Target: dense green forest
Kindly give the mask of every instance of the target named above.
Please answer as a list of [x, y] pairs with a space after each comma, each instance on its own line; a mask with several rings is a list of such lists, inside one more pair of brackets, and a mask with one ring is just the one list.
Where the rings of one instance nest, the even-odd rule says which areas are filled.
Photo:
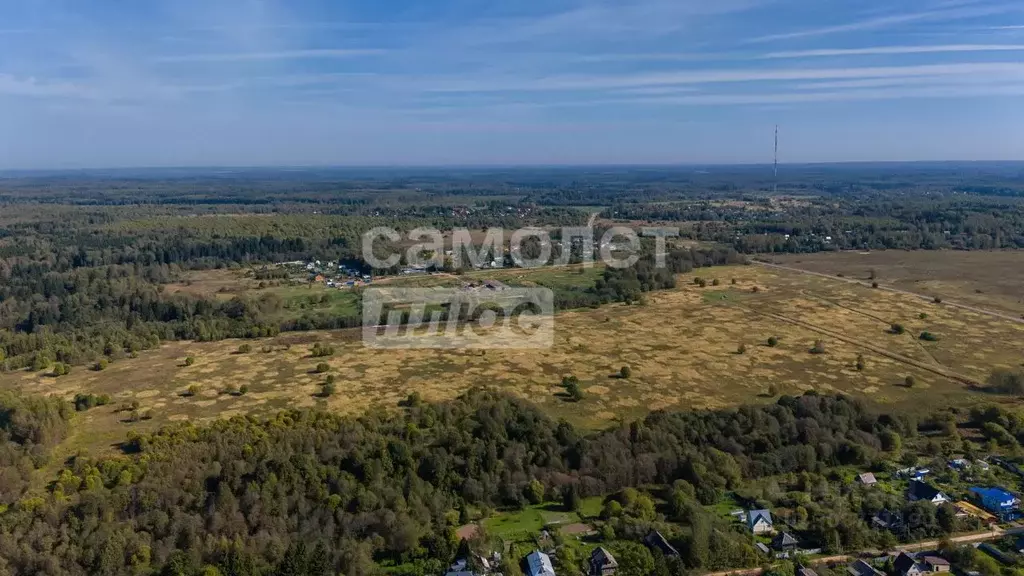
[[[455, 557], [460, 543], [453, 530], [476, 511], [517, 509], [541, 501], [556, 501], [572, 508], [584, 496], [606, 496], [599, 537], [613, 543], [635, 542], [656, 527], [681, 550], [681, 558], [655, 561], [657, 575], [682, 574], [692, 570], [756, 565], [759, 561], [748, 537], [707, 509], [732, 491], [755, 506], [786, 506], [794, 516], [783, 519], [807, 541], [836, 552], [873, 544], [892, 545], [894, 534], [872, 528], [868, 519], [881, 510], [902, 510], [909, 524], [904, 537], [918, 538], [971, 528], [944, 507], [904, 502], [901, 496], [836, 482], [833, 471], [841, 467], [883, 470], [887, 461], [965, 448], [948, 411], [922, 421], [906, 415], [880, 413], [853, 399], [809, 393], [768, 404], [713, 411], [662, 412], [597, 433], [583, 433], [564, 422], [553, 421], [527, 402], [478, 389], [444, 404], [429, 404], [411, 396], [402, 412], [372, 412], [356, 419], [319, 411], [286, 411], [269, 418], [235, 417], [203, 427], [183, 423], [146, 436], [130, 436], [122, 457], [71, 457], [44, 493], [26, 490], [22, 479], [45, 460], [47, 451], [66, 431], [71, 410], [56, 400], [33, 400], [12, 396], [0, 398], [0, 437], [4, 448], [1, 474], [5, 479], [0, 521], [0, 574], [200, 574], [286, 574], [373, 574], [383, 570], [410, 575], [437, 574]], [[994, 408], [960, 416], [999, 427], [1013, 440], [1021, 431], [1018, 415]]]

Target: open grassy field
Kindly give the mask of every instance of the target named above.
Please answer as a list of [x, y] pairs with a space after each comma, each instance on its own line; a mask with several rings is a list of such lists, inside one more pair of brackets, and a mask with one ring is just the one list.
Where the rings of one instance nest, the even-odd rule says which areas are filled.
[[873, 269], [877, 280], [881, 285], [959, 301], [971, 305], [1024, 316], [1024, 251], [914, 251], [889, 250], [885, 251], [778, 255], [769, 260], [776, 263], [825, 274], [842, 274], [847, 277], [868, 280]]
[[[0, 375], [0, 385], [69, 397], [80, 392], [112, 394], [115, 404], [83, 412], [66, 449], [104, 450], [123, 439], [129, 430], [150, 430], [173, 421], [197, 420], [315, 405], [353, 414], [375, 407], [390, 409], [414, 390], [430, 401], [450, 398], [476, 385], [515, 393], [574, 423], [593, 428], [640, 416], [651, 410], [719, 407], [754, 401], [768, 401], [769, 386], [784, 394], [807, 390], [838, 391], [916, 410], [954, 401], [964, 404], [997, 398], [969, 390], [997, 366], [1019, 366], [1024, 360], [1024, 324], [829, 278], [755, 266], [736, 266], [700, 270], [696, 273], [721, 285], [701, 288], [693, 284], [693, 274], [682, 276], [677, 289], [649, 294], [645, 305], [618, 305], [562, 313], [556, 317], [554, 346], [540, 350], [377, 350], [363, 347], [359, 331], [291, 333], [270, 339], [251, 341], [252, 352], [237, 354], [241, 341], [168, 343], [97, 372], [80, 367], [68, 376], [54, 378], [41, 373], [19, 372]], [[116, 405], [134, 400], [154, 414], [152, 420], [130, 423]], [[585, 397], [578, 403], [567, 402], [560, 386], [561, 377], [572, 374], [579, 378]], [[318, 362], [326, 362], [337, 379], [337, 393], [327, 399], [319, 396], [326, 375], [313, 371]], [[329, 358], [311, 358], [309, 351], [314, 341], [332, 345], [337, 352]], [[222, 393], [228, 386], [249, 385], [245, 396]], [[546, 281], [556, 283], [572, 272], [551, 270]], [[898, 335], [887, 332], [892, 322], [904, 324], [906, 333]], [[202, 388], [195, 397], [183, 394], [192, 383]], [[917, 338], [925, 330], [939, 339], [930, 343]], [[628, 379], [615, 376], [623, 365], [632, 368]], [[809, 352], [817, 340], [822, 340], [823, 355]], [[860, 371], [854, 366], [862, 353], [866, 366]], [[907, 375], [915, 377], [913, 388], [904, 386]], [[765, 342], [774, 335], [779, 343], [772, 348]], [[184, 357], [194, 356], [195, 365], [185, 366]]]

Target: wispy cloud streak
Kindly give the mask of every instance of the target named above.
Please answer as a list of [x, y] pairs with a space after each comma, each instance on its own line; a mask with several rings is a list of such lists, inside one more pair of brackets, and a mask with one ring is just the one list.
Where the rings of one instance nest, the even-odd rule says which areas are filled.
[[759, 57], [765, 59], [787, 59], [802, 58], [871, 55], [893, 55], [947, 53], [989, 52], [1024, 51], [1024, 44], [955, 44], [951, 45], [909, 46], [886, 46], [846, 49], [826, 49], [791, 51], [782, 51], [765, 54]]
[[1021, 11], [1022, 7], [1012, 4], [968, 7], [945, 9], [939, 9], [871, 18], [839, 25], [821, 27], [785, 33], [765, 35], [749, 39], [748, 43], [759, 43], [831, 35], [835, 34], [889, 28], [897, 25], [925, 21], [946, 21], [959, 19], [974, 18], [1016, 11]]
[[352, 58], [384, 54], [387, 51], [376, 49], [305, 49], [303, 50], [289, 50], [270, 52], [224, 53], [190, 54], [157, 57], [156, 61], [170, 63], [231, 62], [313, 59], [325, 59]]

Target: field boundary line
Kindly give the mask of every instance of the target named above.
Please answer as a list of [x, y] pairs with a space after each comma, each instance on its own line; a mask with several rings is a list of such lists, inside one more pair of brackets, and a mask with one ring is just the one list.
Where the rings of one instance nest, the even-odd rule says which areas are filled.
[[981, 382], [943, 367], [934, 366], [928, 363], [909, 358], [886, 349], [862, 342], [844, 335], [808, 322], [788, 317], [781, 314], [759, 310], [743, 305], [738, 306], [753, 313], [796, 325], [851, 345], [865, 349], [895, 361], [974, 387], [982, 387]]
[[[799, 268], [770, 263], [758, 260], [752, 259], [753, 264], [769, 268], [794, 272], [826, 278], [836, 281], [841, 281], [879, 290], [905, 295], [932, 302], [935, 298], [926, 295], [881, 285], [875, 288], [870, 284], [856, 279], [834, 276], [828, 274], [806, 270]], [[942, 300], [941, 305], [953, 307], [976, 313], [1011, 321], [1017, 323], [1024, 324], [1024, 319], [1007, 314], [950, 301]]]
[[[826, 297], [813, 294], [805, 290], [801, 290], [801, 294], [809, 298], [821, 300], [827, 303], [856, 314], [864, 316], [887, 325], [891, 325], [891, 321], [883, 319], [874, 315], [844, 304]], [[912, 340], [918, 349], [937, 366], [943, 368], [947, 367], [939, 362], [926, 347], [922, 344], [918, 338], [914, 338], [912, 334], [907, 334]]]

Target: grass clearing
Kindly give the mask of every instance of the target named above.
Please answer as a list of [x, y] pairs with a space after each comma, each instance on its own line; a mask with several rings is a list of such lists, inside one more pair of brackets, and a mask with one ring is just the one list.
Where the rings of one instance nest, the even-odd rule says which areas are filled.
[[777, 255], [769, 260], [779, 264], [832, 275], [842, 274], [847, 277], [870, 281], [872, 270], [880, 285], [958, 301], [973, 306], [1024, 315], [1024, 251], [912, 251], [890, 250], [884, 251]]
[[[658, 409], [714, 408], [755, 401], [773, 401], [765, 392], [771, 386], [784, 395], [810, 390], [845, 393], [917, 411], [941, 404], [1010, 400], [969, 391], [969, 382], [983, 382], [994, 366], [1018, 366], [1024, 359], [1024, 325], [833, 279], [749, 265], [700, 270], [680, 277], [677, 289], [648, 294], [646, 305], [617, 305], [559, 313], [555, 320], [554, 346], [538, 350], [405, 349], [379, 350], [363, 347], [358, 330], [296, 333], [251, 342], [251, 353], [237, 354], [240, 341], [169, 343], [96, 372], [80, 367], [60, 378], [22, 371], [0, 375], [0, 385], [71, 398], [77, 393], [111, 394], [115, 403], [81, 413], [66, 450], [108, 451], [130, 431], [148, 431], [171, 422], [270, 412], [284, 408], [321, 406], [344, 413], [359, 413], [368, 409], [393, 409], [414, 390], [430, 401], [451, 398], [476, 385], [513, 393], [540, 405], [553, 416], [587, 428], [599, 428]], [[565, 401], [560, 378], [572, 374], [579, 378], [584, 398], [576, 403]], [[135, 400], [153, 419], [130, 424], [118, 405]], [[326, 376], [313, 371], [318, 362], [326, 362], [336, 379], [336, 393], [326, 399], [320, 395]], [[309, 349], [317, 341], [332, 345], [337, 353], [327, 358], [310, 358]], [[701, 288], [693, 284], [693, 275], [722, 279], [721, 286]], [[543, 281], [556, 282], [572, 271], [551, 270]], [[247, 383], [249, 393], [239, 396], [221, 392]], [[906, 326], [905, 335], [887, 332], [894, 321]], [[196, 398], [182, 395], [192, 383], [201, 386]], [[825, 354], [808, 353], [817, 339], [823, 342]], [[925, 330], [939, 338], [929, 343], [917, 338]], [[490, 273], [492, 278], [525, 273], [521, 270]], [[632, 368], [629, 378], [615, 377], [623, 365]], [[863, 371], [854, 366], [862, 353], [866, 362]], [[766, 345], [769, 336], [778, 337], [777, 347]], [[904, 385], [907, 375], [915, 377], [912, 389]], [[191, 367], [182, 362], [187, 355], [197, 359]]]
[[519, 511], [511, 512], [499, 512], [484, 520], [484, 525], [488, 533], [498, 537], [507, 542], [531, 542], [541, 530], [547, 525], [568, 526], [581, 522], [581, 517], [574, 512], [565, 511], [557, 502], [530, 506]]

